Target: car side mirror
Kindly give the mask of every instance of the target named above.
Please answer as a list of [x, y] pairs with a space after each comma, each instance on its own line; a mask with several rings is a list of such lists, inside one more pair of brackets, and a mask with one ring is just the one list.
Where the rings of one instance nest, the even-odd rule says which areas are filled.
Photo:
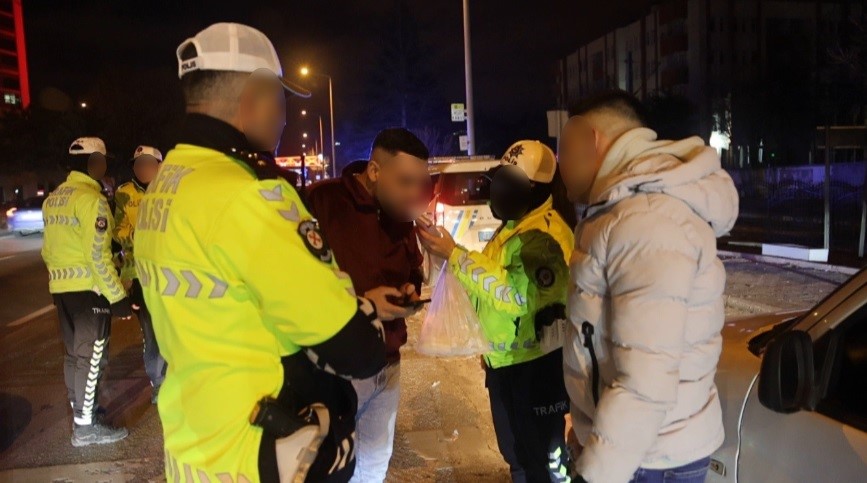
[[808, 333], [803, 331], [790, 330], [778, 335], [767, 347], [762, 361], [758, 384], [758, 397], [762, 405], [776, 412], [783, 413], [792, 413], [804, 409], [814, 410], [815, 372], [813, 361], [813, 342]]

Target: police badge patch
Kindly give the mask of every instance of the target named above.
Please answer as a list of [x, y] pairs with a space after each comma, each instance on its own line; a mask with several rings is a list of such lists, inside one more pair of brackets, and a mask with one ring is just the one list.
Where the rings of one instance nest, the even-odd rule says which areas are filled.
[[330, 249], [321, 232], [317, 223], [313, 221], [307, 220], [299, 224], [298, 232], [308, 250], [321, 261], [325, 263], [331, 263], [333, 257]]
[[541, 267], [536, 270], [535, 276], [537, 284], [542, 288], [549, 288], [555, 283], [556, 277], [552, 269], [545, 267]]
[[102, 233], [106, 231], [108, 227], [108, 221], [106, 217], [97, 217], [95, 225], [96, 231]]

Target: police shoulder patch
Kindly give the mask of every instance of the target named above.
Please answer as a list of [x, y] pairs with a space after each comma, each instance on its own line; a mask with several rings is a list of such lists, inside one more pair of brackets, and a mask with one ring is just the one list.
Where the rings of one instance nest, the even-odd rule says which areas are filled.
[[101, 217], [101, 216], [96, 219], [95, 227], [98, 232], [102, 233], [106, 231], [108, 227], [108, 221], [106, 217]]
[[332, 252], [320, 230], [318, 225], [315, 221], [307, 220], [300, 223], [298, 228], [298, 232], [304, 244], [308, 251], [324, 263], [331, 263], [333, 257]]
[[535, 276], [538, 286], [544, 288], [548, 288], [552, 286], [555, 282], [556, 278], [555, 274], [553, 270], [547, 267], [541, 267], [536, 270]]

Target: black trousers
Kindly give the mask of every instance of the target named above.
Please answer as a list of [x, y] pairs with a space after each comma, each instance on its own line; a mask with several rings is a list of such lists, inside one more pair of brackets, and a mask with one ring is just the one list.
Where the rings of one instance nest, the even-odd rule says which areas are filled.
[[565, 481], [569, 465], [565, 443], [565, 424], [564, 417], [569, 411], [568, 397], [565, 389], [562, 366], [562, 350], [558, 350], [535, 360], [502, 368], [486, 370], [486, 383], [489, 393], [495, 431], [500, 452], [510, 467], [512, 481], [518, 483], [529, 482], [533, 483]]
[[133, 279], [130, 291], [130, 303], [140, 307], [135, 312], [140, 324], [143, 336], [143, 357], [144, 367], [153, 387], [159, 388], [164, 380], [167, 368], [166, 362], [160, 353], [153, 326], [151, 315], [145, 303], [141, 285], [139, 279]]
[[73, 406], [75, 424], [82, 425], [92, 424], [98, 403], [98, 391], [100, 382], [108, 362], [109, 342], [111, 323], [110, 305], [106, 298], [90, 291], [56, 294], [52, 295], [58, 312], [61, 334], [65, 348], [64, 376], [67, 389], [68, 399]]

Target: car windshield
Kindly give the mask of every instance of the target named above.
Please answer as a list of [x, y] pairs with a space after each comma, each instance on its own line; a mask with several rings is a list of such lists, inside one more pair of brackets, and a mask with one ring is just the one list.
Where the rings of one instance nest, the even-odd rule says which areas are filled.
[[45, 199], [44, 197], [34, 197], [28, 199], [21, 203], [18, 209], [41, 209], [43, 203]]
[[436, 176], [439, 178], [434, 180], [437, 186], [438, 201], [451, 206], [460, 206], [482, 204], [487, 203], [488, 199], [483, 188], [484, 182], [483, 177], [483, 173], [475, 172], [468, 172], [466, 173], [444, 173]]

